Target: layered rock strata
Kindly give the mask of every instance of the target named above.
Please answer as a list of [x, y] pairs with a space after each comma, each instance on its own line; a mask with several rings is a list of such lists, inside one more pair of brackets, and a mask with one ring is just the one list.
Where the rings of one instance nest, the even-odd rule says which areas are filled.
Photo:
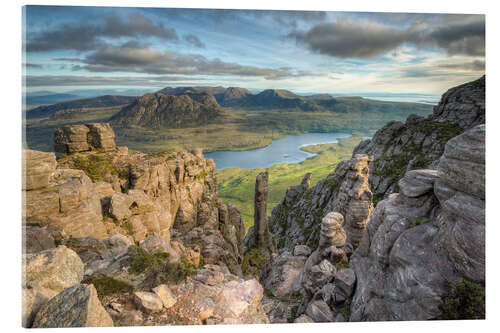
[[114, 140], [115, 136], [114, 132], [108, 123], [92, 123], [94, 124], [78, 125], [70, 125], [57, 128], [54, 133], [54, 150], [59, 153], [68, 154], [99, 149], [110, 150], [116, 148]]
[[399, 122], [391, 122], [376, 132], [372, 139], [361, 142], [352, 154], [364, 153], [375, 157], [370, 169], [370, 187], [377, 202], [391, 193], [399, 191], [398, 182], [407, 171], [418, 169], [436, 169], [440, 156], [444, 153], [445, 144], [452, 138], [477, 125], [485, 122], [485, 76], [479, 79], [448, 90], [442, 97], [438, 105], [434, 108], [434, 112], [426, 118], [413, 115], [409, 117], [405, 123]]
[[372, 159], [369, 155], [356, 155], [348, 161], [341, 162], [327, 178], [318, 182], [313, 188], [309, 188], [310, 180], [310, 174], [306, 175], [300, 185], [289, 188], [281, 203], [273, 209], [270, 221], [270, 228], [277, 242], [280, 251], [286, 250], [291, 251], [295, 245], [305, 244], [313, 248], [318, 246], [322, 218], [330, 212], [339, 212], [344, 216], [343, 227], [347, 234], [346, 251], [349, 255], [356, 248], [364, 232], [370, 214], [373, 208], [372, 201], [372, 195], [368, 185], [369, 169]]
[[439, 319], [442, 315], [440, 304], [449, 291], [449, 285], [465, 280], [481, 284], [485, 283], [485, 163], [485, 125], [479, 125], [448, 141], [436, 170], [422, 170], [408, 171], [399, 183], [400, 193], [391, 195], [378, 204], [372, 215], [365, 235], [351, 259], [350, 264], [356, 272], [358, 282], [351, 306], [351, 321], [396, 320], [418, 320]]

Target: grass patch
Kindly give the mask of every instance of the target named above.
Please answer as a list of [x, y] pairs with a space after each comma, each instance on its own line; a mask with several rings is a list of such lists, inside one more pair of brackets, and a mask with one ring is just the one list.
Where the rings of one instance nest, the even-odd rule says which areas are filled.
[[262, 268], [267, 261], [265, 257], [261, 255], [259, 249], [255, 248], [246, 253], [242, 261], [242, 271], [245, 276], [253, 276], [259, 279], [261, 272]]
[[118, 176], [119, 174], [113, 165], [111, 157], [94, 154], [86, 154], [84, 155], [78, 155], [74, 158], [72, 163], [71, 168], [76, 169], [82, 170], [95, 182], [104, 181], [105, 176], [109, 173], [109, 174]]
[[449, 284], [449, 293], [443, 297], [440, 307], [442, 314], [440, 319], [449, 320], [474, 319], [485, 319], [485, 289], [484, 285], [476, 283], [467, 280], [463, 280], [457, 283], [453, 283]]
[[103, 298], [101, 297], [120, 293], [132, 293], [135, 288], [131, 285], [125, 282], [117, 280], [111, 277], [103, 276], [89, 276], [82, 281], [83, 284], [93, 284], [96, 289], [99, 298]]
[[430, 219], [425, 217], [415, 219], [411, 224], [410, 227], [415, 227], [421, 225], [426, 224], [430, 222]]
[[152, 255], [139, 247], [135, 247], [132, 249], [134, 258], [128, 270], [129, 273], [134, 275], [143, 274], [146, 276], [141, 286], [143, 288], [152, 288], [160, 284], [178, 283], [185, 280], [187, 276], [193, 275], [197, 272], [196, 268], [192, 265], [186, 262], [172, 263], [167, 262], [169, 255], [168, 253], [159, 253]]
[[169, 255], [168, 253], [159, 253], [152, 255], [140, 248], [137, 249], [138, 255], [134, 260], [129, 268], [129, 273], [134, 274], [139, 274], [144, 272], [148, 269], [152, 268], [157, 269], [164, 264], [167, 259], [168, 259]]

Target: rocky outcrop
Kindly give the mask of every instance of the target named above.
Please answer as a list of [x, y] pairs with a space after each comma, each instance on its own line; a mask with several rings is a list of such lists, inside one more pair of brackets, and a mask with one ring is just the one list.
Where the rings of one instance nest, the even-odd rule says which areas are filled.
[[114, 132], [108, 123], [92, 123], [94, 124], [76, 125], [68, 125], [56, 129], [54, 133], [54, 151], [63, 154], [69, 154], [99, 149], [110, 150], [115, 149], [115, 144], [114, 140], [115, 136]]
[[485, 76], [479, 79], [451, 89], [445, 93], [431, 115], [426, 118], [413, 115], [409, 117], [405, 123], [397, 122], [391, 122], [375, 133], [372, 139], [361, 142], [353, 154], [363, 153], [373, 156], [374, 160], [370, 168], [370, 187], [376, 202], [387, 196], [391, 193], [399, 191], [398, 182], [408, 171], [418, 169], [436, 169], [440, 157], [444, 151], [445, 144], [452, 138], [477, 125], [485, 122]]
[[317, 249], [309, 256], [305, 264], [301, 277], [301, 290], [304, 296], [304, 304], [307, 304], [314, 294], [324, 285], [330, 282], [335, 276], [336, 271], [335, 264], [348, 260], [344, 251], [346, 239], [346, 234], [342, 227], [343, 217], [340, 213], [333, 212], [326, 215], [322, 220], [319, 245]]
[[270, 228], [279, 246], [280, 251], [285, 249], [291, 251], [296, 245], [305, 244], [313, 248], [318, 246], [322, 218], [330, 212], [339, 212], [344, 216], [343, 228], [347, 234], [346, 252], [350, 254], [357, 246], [364, 232], [370, 214], [373, 208], [372, 203], [372, 195], [368, 185], [369, 168], [373, 158], [366, 155], [355, 155], [351, 160], [339, 163], [334, 172], [328, 175], [326, 179], [318, 182], [313, 188], [309, 188], [310, 180], [310, 174], [306, 175], [300, 185], [289, 188], [281, 203], [274, 208], [270, 221]]
[[245, 245], [248, 251], [254, 248], [258, 249], [260, 255], [266, 258], [270, 258], [272, 254], [277, 252], [275, 243], [272, 235], [269, 230], [268, 224], [267, 209], [268, 183], [268, 172], [262, 172], [257, 175], [255, 187], [254, 210], [254, 225], [248, 233], [245, 239]]
[[148, 94], [141, 96], [133, 103], [125, 107], [111, 118], [111, 123], [115, 126], [129, 126], [133, 125], [151, 128], [171, 127], [174, 128], [191, 127], [200, 124], [204, 124], [208, 122], [212, 122], [219, 117], [221, 109], [219, 105], [213, 96], [207, 93], [186, 93], [179, 95], [166, 95], [162, 93]]
[[102, 327], [113, 326], [113, 321], [102, 305], [97, 296], [97, 292], [93, 285], [81, 285], [79, 284], [62, 291], [41, 307], [36, 316], [33, 323], [33, 328], [50, 328], [73, 327]]
[[430, 170], [408, 171], [399, 183], [400, 193], [391, 195], [377, 205], [367, 226], [367, 231], [360, 245], [351, 258], [350, 265], [356, 272], [357, 284], [351, 307], [350, 321], [396, 320], [418, 320], [439, 319], [443, 314], [440, 306], [451, 285], [466, 280], [481, 284], [485, 282], [485, 214], [484, 187], [485, 125], [479, 125], [448, 141], [436, 171]]
[[[151, 235], [163, 239], [151, 238], [143, 245], [149, 247], [158, 245], [165, 252], [169, 252], [173, 261], [184, 259], [197, 263], [200, 259], [207, 263], [218, 263], [226, 265], [237, 274], [241, 274], [241, 263], [243, 255], [243, 237], [244, 229], [239, 212], [236, 207], [224, 204], [218, 199], [213, 160], [204, 158], [201, 150], [196, 150], [191, 153], [166, 151], [149, 155], [130, 151], [121, 147], [114, 149], [113, 134], [109, 124], [90, 124], [63, 127], [57, 130], [56, 144], [65, 144], [64, 152], [81, 152], [60, 157], [55, 166], [54, 155], [46, 154], [45, 159], [53, 158], [52, 168], [45, 168], [43, 174], [47, 181], [35, 188], [31, 187], [24, 192], [26, 205], [23, 214], [25, 225], [58, 228], [64, 231], [67, 237], [80, 240], [89, 237], [103, 240], [117, 234], [131, 236], [136, 243], [143, 242]], [[26, 175], [39, 174], [40, 157], [34, 153], [27, 153]]]

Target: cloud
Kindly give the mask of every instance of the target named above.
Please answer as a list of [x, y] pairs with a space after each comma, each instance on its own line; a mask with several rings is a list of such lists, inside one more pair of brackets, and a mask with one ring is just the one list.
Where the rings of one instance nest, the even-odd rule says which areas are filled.
[[186, 42], [196, 47], [201, 48], [205, 48], [205, 44], [202, 42], [201, 42], [199, 38], [193, 34], [186, 34], [188, 35], [184, 35], [183, 38]]
[[278, 69], [241, 65], [236, 63], [224, 62], [218, 58], [210, 59], [198, 54], [181, 54], [176, 52], [156, 50], [146, 45], [135, 42], [128, 42], [118, 47], [109, 45], [98, 49], [81, 60], [81, 64], [73, 66], [73, 70], [86, 70], [92, 72], [131, 72], [163, 75], [167, 74], [182, 75], [219, 75], [261, 77], [270, 80], [290, 77], [309, 76], [314, 75], [313, 73], [301, 71], [293, 71], [289, 69]]
[[25, 77], [26, 87], [59, 86], [140, 86], [158, 86], [162, 87], [170, 82], [189, 81], [197, 81], [197, 78], [178, 76], [146, 76], [142, 77], [138, 76], [124, 77], [92, 76], [66, 75], [27, 75]]
[[55, 29], [43, 31], [35, 35], [28, 40], [26, 47], [28, 52], [44, 51], [65, 50], [88, 51], [104, 46], [103, 38], [142, 37], [156, 37], [165, 40], [178, 40], [179, 38], [174, 28], [168, 28], [161, 24], [155, 24], [142, 14], [136, 13], [129, 16], [127, 21], [118, 16], [109, 16], [104, 21], [99, 24], [91, 24], [85, 21], [64, 24]]
[[294, 31], [288, 36], [295, 38], [297, 42], [307, 45], [313, 51], [319, 53], [341, 58], [359, 58], [363, 59], [370, 58], [381, 55], [397, 47], [407, 40], [416, 38], [415, 33], [404, 30], [397, 29], [389, 26], [373, 22], [355, 23], [344, 19], [340, 19], [335, 23], [322, 23], [315, 26], [306, 32], [300, 31]]
[[447, 69], [455, 69], [469, 71], [484, 71], [485, 69], [485, 61], [479, 60], [474, 60], [476, 61], [468, 62], [457, 63], [445, 64], [439, 65], [439, 67]]
[[27, 68], [35, 68], [39, 69], [43, 68], [43, 65], [39, 64], [31, 63], [27, 63], [23, 65]]
[[321, 23], [306, 31], [294, 30], [288, 36], [295, 39], [297, 43], [305, 45], [314, 52], [340, 58], [349, 58], [368, 59], [383, 55], [406, 43], [422, 48], [427, 47], [439, 47], [451, 55], [461, 55], [484, 56], [485, 32], [484, 15], [442, 15], [437, 19], [427, 22], [415, 20], [412, 25], [406, 28], [399, 28], [392, 25], [379, 23], [367, 20], [359, 22], [343, 19], [339, 19], [333, 23]]

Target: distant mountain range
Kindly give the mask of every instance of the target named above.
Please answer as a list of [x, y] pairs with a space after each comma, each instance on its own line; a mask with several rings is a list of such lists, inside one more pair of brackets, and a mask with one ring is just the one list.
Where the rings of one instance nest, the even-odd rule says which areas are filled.
[[168, 95], [181, 95], [189, 92], [198, 93], [207, 93], [213, 95], [219, 104], [223, 107], [228, 107], [248, 109], [282, 109], [306, 111], [316, 111], [347, 112], [353, 109], [371, 111], [392, 111], [396, 104], [402, 111], [416, 108], [428, 108], [416, 103], [411, 103], [401, 102], [399, 103], [367, 99], [360, 97], [333, 97], [329, 94], [315, 94], [307, 96], [301, 96], [290, 91], [278, 89], [268, 89], [256, 94], [245, 88], [233, 87], [226, 88], [222, 87], [199, 86], [197, 87], [167, 87], [158, 92]]
[[310, 112], [333, 112], [337, 113], [362, 112], [375, 112], [388, 113], [392, 112], [415, 113], [428, 111], [431, 106], [417, 103], [392, 102], [367, 99], [360, 97], [333, 97], [328, 94], [315, 94], [308, 96], [301, 96], [287, 90], [275, 89], [268, 89], [256, 94], [245, 88], [233, 87], [224, 87], [199, 86], [195, 87], [167, 87], [155, 93], [146, 94], [141, 97], [108, 95], [93, 98], [72, 100], [51, 105], [38, 107], [27, 112], [27, 118], [40, 118], [62, 116], [69, 119], [72, 112], [77, 112], [86, 108], [93, 108], [110, 107], [124, 105], [123, 109], [112, 117], [111, 121], [116, 126], [134, 125], [145, 127], [175, 127], [196, 126], [214, 120], [220, 115], [221, 107], [254, 110], [280, 110]]

